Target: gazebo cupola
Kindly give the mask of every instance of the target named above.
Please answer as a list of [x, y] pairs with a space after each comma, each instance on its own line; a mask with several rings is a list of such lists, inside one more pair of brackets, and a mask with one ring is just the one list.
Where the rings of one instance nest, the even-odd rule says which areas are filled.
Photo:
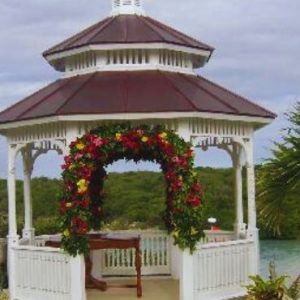
[[127, 14], [129, 14], [144, 15], [145, 13], [142, 7], [142, 0], [113, 0], [113, 2], [112, 15]]
[[145, 16], [141, 0], [113, 0], [112, 5], [112, 12], [111, 16], [59, 44], [44, 52], [44, 56], [47, 60], [56, 70], [64, 72], [64, 77], [68, 77], [98, 71], [123, 71], [150, 70], [160, 70], [190, 74], [194, 74], [194, 70], [203, 66], [209, 59], [213, 51], [213, 48], [201, 42], [195, 40], [149, 17]]

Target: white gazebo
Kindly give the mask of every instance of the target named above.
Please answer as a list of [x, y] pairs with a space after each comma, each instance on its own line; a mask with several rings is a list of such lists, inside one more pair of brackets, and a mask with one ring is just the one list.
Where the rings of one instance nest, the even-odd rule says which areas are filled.
[[[43, 55], [51, 66], [62, 73], [62, 78], [0, 113], [0, 133], [7, 138], [8, 150], [8, 192], [9, 214], [8, 257], [9, 285], [11, 300], [80, 300], [89, 299], [85, 292], [84, 271], [84, 259], [80, 257], [73, 258], [57, 249], [45, 247], [45, 241], [52, 236], [36, 237], [32, 222], [31, 193], [30, 181], [34, 163], [38, 156], [52, 149], [65, 156], [68, 152], [68, 145], [79, 136], [100, 125], [127, 122], [134, 124], [163, 125], [173, 130], [196, 147], [205, 150], [209, 147], [216, 147], [226, 151], [230, 155], [235, 173], [235, 187], [236, 219], [233, 232], [207, 232], [206, 238], [198, 245], [197, 250], [193, 255], [172, 245], [172, 239], [163, 232], [141, 231], [144, 255], [143, 259], [154, 253], [162, 258], [148, 263], [143, 260], [143, 275], [163, 274], [179, 281], [179, 300], [224, 299], [244, 294], [242, 284], [247, 283], [248, 275], [258, 273], [258, 230], [256, 225], [255, 184], [253, 153], [254, 132], [271, 122], [276, 117], [273, 113], [198, 75], [196, 71], [208, 62], [213, 52], [213, 48], [165, 25], [145, 15], [141, 1], [135, 0], [114, 0], [111, 16], [46, 51]], [[123, 256], [131, 253], [105, 251], [94, 255], [95, 265], [99, 266], [100, 274], [95, 269], [95, 276], [132, 274], [134, 267], [123, 264], [121, 259], [113, 260], [112, 256]], [[17, 233], [16, 210], [16, 158], [19, 153], [23, 157], [25, 222], [21, 238]], [[244, 219], [242, 189], [242, 166], [246, 166], [248, 211], [247, 224]], [[159, 246], [152, 248], [159, 242]]]

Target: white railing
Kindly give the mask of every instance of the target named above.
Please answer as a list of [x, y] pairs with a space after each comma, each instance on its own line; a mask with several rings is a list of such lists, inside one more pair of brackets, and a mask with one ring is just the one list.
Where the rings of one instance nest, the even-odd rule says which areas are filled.
[[84, 266], [84, 262], [82, 257], [73, 258], [63, 253], [58, 249], [43, 247], [21, 246], [17, 246], [11, 249], [13, 253], [13, 262], [15, 269], [14, 273], [15, 275], [13, 286], [10, 287], [12, 299], [25, 300], [85, 300]]
[[[171, 242], [169, 237], [166, 232], [158, 230], [142, 230], [140, 231], [120, 231], [116, 233], [124, 234], [128, 233], [133, 234], [139, 234], [141, 237], [142, 273], [142, 275], [171, 275]], [[125, 250], [113, 249], [111, 250], [104, 250], [94, 254], [93, 260], [97, 265], [96, 259], [101, 259], [101, 265], [100, 267], [102, 276], [126, 276], [135, 274], [135, 250], [131, 249]]]
[[235, 235], [233, 231], [215, 230], [204, 230], [205, 236], [200, 242], [201, 244], [216, 243], [231, 241], [235, 240]]
[[[17, 246], [12, 249], [15, 280], [12, 289], [13, 300], [85, 300], [84, 285], [84, 263], [83, 258], [73, 258], [63, 253], [58, 249], [44, 247], [44, 240], [50, 236], [37, 237], [36, 244], [41, 247], [25, 246]], [[199, 245], [192, 257], [191, 270], [193, 286], [193, 299], [227, 299], [242, 295], [246, 292], [242, 286], [248, 282], [248, 275], [256, 273], [255, 264], [258, 255], [254, 239], [220, 242], [216, 242], [215, 232], [209, 232], [206, 238]], [[154, 230], [145, 230], [141, 231], [123, 231], [119, 233], [141, 234], [142, 265], [143, 275], [156, 275], [161, 274], [174, 275], [174, 265], [180, 265], [183, 258], [181, 251], [177, 251], [179, 256], [175, 260], [171, 258], [176, 252], [170, 253], [174, 250], [171, 239], [164, 231]], [[93, 275], [97, 278], [103, 276], [129, 276], [135, 274], [134, 250], [104, 250], [92, 252], [94, 265]], [[218, 238], [229, 239], [233, 237], [233, 232], [219, 232]], [[49, 238], [58, 239], [57, 235]], [[207, 243], [210, 239], [214, 242]]]
[[226, 299], [244, 294], [245, 290], [241, 287], [248, 282], [248, 276], [255, 273], [255, 268], [256, 250], [254, 240], [238, 240], [240, 241], [235, 241], [220, 243], [214, 243], [203, 245], [199, 245], [198, 249], [194, 255], [194, 285], [195, 299]]
[[[165, 231], [157, 230], [126, 230], [113, 232], [119, 234], [137, 234], [141, 236], [142, 268], [142, 275], [169, 275], [172, 273], [171, 266], [171, 255], [172, 240], [170, 237]], [[118, 249], [107, 250], [93, 251], [92, 254], [93, 265], [94, 265], [93, 273], [96, 278], [100, 278], [103, 276], [130, 276], [135, 274], [135, 249], [122, 250]], [[234, 233], [230, 231], [213, 231], [207, 230], [205, 232], [206, 236], [201, 240], [200, 244], [217, 243], [234, 240]], [[45, 246], [45, 240], [59, 240], [59, 235], [43, 235], [35, 238], [34, 246], [41, 247]]]

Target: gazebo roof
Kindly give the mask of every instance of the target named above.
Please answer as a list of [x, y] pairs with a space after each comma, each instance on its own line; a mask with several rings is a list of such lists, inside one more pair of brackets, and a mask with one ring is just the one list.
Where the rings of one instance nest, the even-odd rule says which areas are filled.
[[268, 118], [276, 118], [275, 114], [220, 86], [202, 77], [184, 74], [154, 70], [155, 71], [117, 72], [97, 72], [58, 80], [0, 113], [0, 123], [15, 122], [53, 116], [92, 114], [97, 114], [101, 115], [108, 114], [174, 112], [199, 112], [232, 115]]
[[157, 43], [164, 43], [188, 47], [196, 49], [206, 50], [211, 52], [215, 49], [210, 46], [194, 39], [176, 30], [149, 17], [136, 15], [119, 15], [109, 17], [71, 37], [59, 44], [51, 48], [43, 53], [44, 57], [61, 52], [89, 45], [114, 44], [134, 44]]

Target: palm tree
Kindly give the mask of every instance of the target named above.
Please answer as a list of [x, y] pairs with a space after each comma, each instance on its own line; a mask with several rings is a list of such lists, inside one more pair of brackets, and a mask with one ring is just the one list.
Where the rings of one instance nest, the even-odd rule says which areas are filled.
[[[285, 135], [282, 137], [283, 141], [279, 143], [274, 143], [274, 149], [272, 150], [273, 158], [266, 160], [258, 173], [258, 206], [259, 216], [265, 229], [272, 231], [276, 235], [280, 235], [280, 228], [284, 221], [285, 213], [284, 208], [288, 197], [291, 193], [300, 192], [300, 102], [298, 99], [293, 111], [287, 114], [287, 117], [289, 121], [289, 127], [285, 129]], [[296, 205], [300, 208], [300, 198]]]

